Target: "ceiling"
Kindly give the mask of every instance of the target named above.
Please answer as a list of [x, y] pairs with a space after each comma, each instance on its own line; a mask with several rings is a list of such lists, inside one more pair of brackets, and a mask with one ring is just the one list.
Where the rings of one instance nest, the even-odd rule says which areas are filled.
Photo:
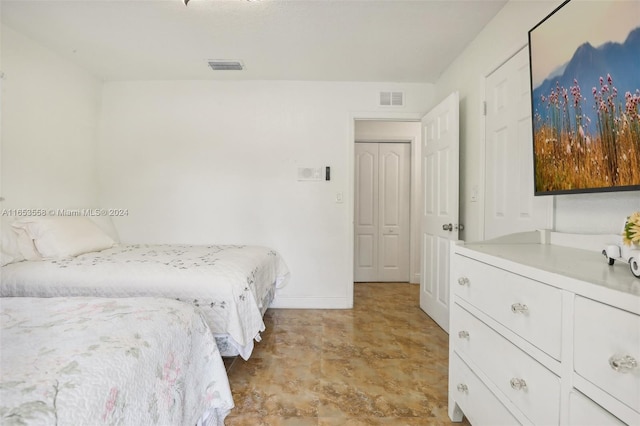
[[[268, 0], [250, 2], [245, 0], [190, 0], [187, 6], [180, 0], [0, 0], [2, 23], [80, 65], [105, 80], [222, 79], [351, 81], [435, 82], [446, 68], [504, 5], [507, 0]], [[213, 59], [241, 60], [246, 68], [242, 71], [211, 71], [206, 62]]]

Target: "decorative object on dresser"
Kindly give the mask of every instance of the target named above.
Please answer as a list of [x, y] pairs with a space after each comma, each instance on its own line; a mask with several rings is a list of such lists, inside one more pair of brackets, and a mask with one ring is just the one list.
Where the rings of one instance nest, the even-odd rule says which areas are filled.
[[623, 229], [623, 240], [624, 244], [631, 246], [631, 245], [640, 246], [640, 211], [636, 211], [626, 218], [625, 223]]
[[609, 265], [614, 265], [615, 261], [618, 260], [628, 263], [631, 272], [636, 278], [640, 278], [640, 212], [635, 212], [626, 218], [623, 228], [622, 237], [622, 244], [618, 243], [614, 244], [609, 244], [603, 249], [602, 253], [608, 260]]
[[528, 425], [640, 425], [640, 283], [623, 268], [608, 265], [600, 260], [600, 250], [610, 236], [591, 236], [537, 231], [510, 235], [493, 240], [469, 244], [453, 243], [451, 247], [450, 266], [451, 291], [449, 401], [449, 416], [454, 421], [461, 421], [464, 414], [473, 425], [523, 424]]

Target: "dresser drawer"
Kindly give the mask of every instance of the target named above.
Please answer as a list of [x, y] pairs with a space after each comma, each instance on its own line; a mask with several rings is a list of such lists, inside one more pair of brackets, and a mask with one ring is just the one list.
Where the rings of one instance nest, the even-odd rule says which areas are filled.
[[553, 425], [559, 423], [560, 380], [557, 376], [459, 305], [454, 303], [451, 328], [451, 338], [454, 351], [464, 354], [467, 359], [479, 368], [497, 387], [500, 391], [520, 409], [525, 416], [535, 424]]
[[451, 360], [450, 372], [451, 392], [452, 399], [456, 401], [464, 413], [469, 413], [467, 417], [470, 422], [475, 426], [490, 425], [494, 426], [511, 425], [518, 425], [520, 424], [513, 416], [499, 401], [496, 397], [469, 368], [455, 353]]
[[465, 300], [555, 359], [560, 361], [561, 349], [561, 291], [556, 288], [460, 255], [455, 255], [453, 261], [452, 287], [456, 296]]
[[575, 372], [631, 408], [635, 411], [640, 413], [640, 316], [611, 306], [578, 296], [575, 299], [574, 365]]
[[619, 420], [610, 413], [588, 398], [579, 392], [571, 390], [569, 398], [569, 426], [623, 426], [626, 424]]

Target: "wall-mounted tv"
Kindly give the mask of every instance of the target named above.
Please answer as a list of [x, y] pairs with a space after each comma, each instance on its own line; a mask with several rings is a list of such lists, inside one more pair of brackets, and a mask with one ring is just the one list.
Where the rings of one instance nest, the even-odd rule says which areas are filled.
[[531, 88], [535, 195], [634, 190], [640, 190], [640, 1], [605, 0], [593, 1], [567, 0], [529, 31], [530, 79]]

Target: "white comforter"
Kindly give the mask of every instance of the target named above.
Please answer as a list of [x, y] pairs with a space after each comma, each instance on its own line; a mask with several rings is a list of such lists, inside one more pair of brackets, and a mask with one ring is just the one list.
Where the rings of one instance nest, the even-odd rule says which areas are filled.
[[231, 343], [243, 358], [248, 359], [253, 348], [254, 339], [259, 340], [259, 333], [265, 329], [262, 315], [267, 306], [263, 306], [265, 300], [270, 302], [276, 286], [283, 285], [288, 275], [287, 266], [277, 252], [269, 248], [254, 246], [213, 245], [205, 246], [177, 245], [150, 245], [139, 244], [117, 246], [103, 251], [89, 253], [67, 259], [17, 262], [1, 268], [0, 296], [21, 296], [44, 297], [69, 296], [132, 297], [148, 296], [172, 298], [192, 303], [202, 312], [215, 336], [229, 336]]
[[225, 417], [234, 406], [224, 366], [213, 337], [205, 321], [190, 305], [173, 300], [146, 298], [113, 299], [71, 298], [0, 298], [1, 335], [0, 380], [0, 423], [4, 425], [197, 425], [223, 425]]

